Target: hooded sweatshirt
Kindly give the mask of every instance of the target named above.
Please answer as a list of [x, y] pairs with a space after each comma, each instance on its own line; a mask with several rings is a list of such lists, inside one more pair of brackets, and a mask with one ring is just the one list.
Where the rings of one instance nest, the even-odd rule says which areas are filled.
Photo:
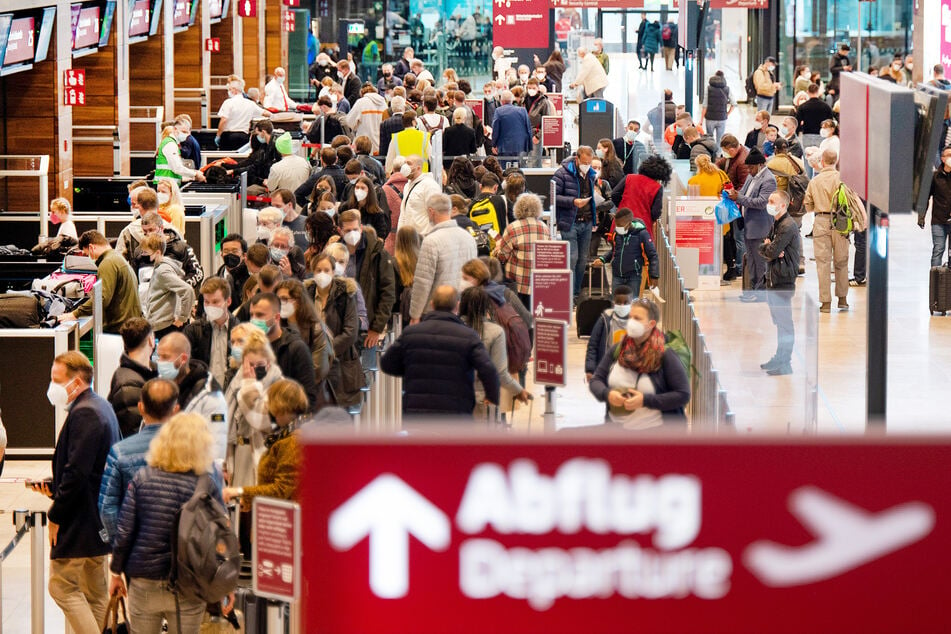
[[176, 321], [186, 322], [190, 319], [195, 297], [192, 287], [182, 279], [182, 270], [178, 263], [171, 259], [163, 257], [162, 261], [154, 267], [148, 289], [147, 316], [154, 330], [159, 331], [170, 326]]
[[347, 115], [346, 120], [347, 125], [354, 131], [354, 137], [365, 135], [371, 139], [372, 149], [374, 153], [379, 151], [380, 141], [380, 126], [387, 111], [387, 106], [385, 98], [377, 92], [368, 92], [356, 101]]

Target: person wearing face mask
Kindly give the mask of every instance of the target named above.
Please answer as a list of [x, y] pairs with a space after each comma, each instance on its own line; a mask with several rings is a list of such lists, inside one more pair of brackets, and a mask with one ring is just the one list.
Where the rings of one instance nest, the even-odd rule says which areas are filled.
[[317, 56], [314, 62], [309, 68], [309, 78], [310, 84], [314, 86], [319, 90], [322, 85], [322, 81], [326, 78], [334, 79], [336, 75], [336, 69], [329, 55], [324, 52], [320, 52]]
[[272, 112], [286, 112], [296, 110], [297, 104], [288, 94], [286, 86], [286, 73], [283, 67], [275, 67], [273, 77], [265, 86], [265, 96], [263, 102], [263, 107]]
[[273, 135], [273, 124], [268, 119], [255, 122], [251, 142], [252, 151], [248, 158], [238, 163], [232, 171], [233, 175], [238, 175], [243, 172], [248, 172], [248, 195], [266, 195], [267, 189], [264, 183], [268, 177], [271, 166], [281, 158], [275, 147]]
[[[623, 136], [612, 140], [615, 156], [621, 162], [624, 175], [636, 174], [640, 163], [646, 156], [652, 153], [653, 141], [647, 133], [641, 134], [640, 122], [632, 120], [628, 122]], [[618, 184], [613, 183], [612, 188]]]
[[773, 217], [773, 225], [768, 235], [759, 248], [761, 254], [767, 262], [766, 280], [767, 284], [767, 299], [772, 320], [777, 329], [777, 350], [773, 357], [760, 366], [771, 376], [792, 374], [791, 360], [795, 336], [791, 303], [794, 292], [802, 248], [799, 226], [788, 214], [789, 198], [788, 193], [781, 191], [775, 191], [770, 195], [766, 213]]
[[684, 409], [690, 399], [690, 384], [684, 364], [674, 350], [666, 346], [665, 335], [659, 328], [660, 312], [656, 304], [648, 298], [633, 299], [623, 337], [602, 359], [589, 382], [589, 389], [596, 399], [607, 404], [606, 422], [620, 426], [627, 430], [640, 431], [663, 427], [685, 431]]
[[594, 194], [597, 179], [595, 173], [590, 168], [594, 152], [589, 146], [581, 145], [578, 149], [576, 155], [565, 160], [555, 173], [553, 177], [556, 187], [556, 217], [557, 227], [562, 239], [569, 242], [569, 268], [574, 271], [573, 296], [580, 294], [582, 280], [586, 268], [593, 228], [593, 223], [596, 217]]
[[360, 401], [360, 389], [365, 385], [357, 346], [360, 329], [356, 296], [358, 288], [355, 280], [345, 277], [335, 277], [336, 258], [326, 253], [321, 253], [312, 260], [313, 280], [308, 280], [305, 289], [313, 294], [318, 311], [323, 316], [325, 324], [333, 336], [334, 359], [327, 379], [335, 404], [345, 408], [357, 405]]
[[542, 117], [549, 116], [553, 116], [555, 112], [554, 107], [544, 92], [539, 89], [539, 82], [536, 78], [532, 78], [527, 81], [524, 107], [528, 114], [531, 123], [533, 136], [532, 140], [536, 155], [539, 157], [542, 149], [540, 142], [541, 138], [541, 129]]
[[582, 88], [581, 99], [594, 98], [602, 98], [608, 82], [608, 76], [596, 55], [589, 53], [586, 47], [579, 47], [577, 52], [579, 63], [578, 73], [574, 82], [570, 84], [569, 88], [573, 89], [580, 86]]
[[179, 234], [185, 235], [185, 217], [184, 206], [181, 199], [180, 190], [177, 182], [171, 179], [163, 178], [156, 183], [156, 195], [158, 203], [158, 212], [162, 219], [177, 230]]
[[136, 434], [143, 419], [138, 407], [143, 385], [149, 380], [157, 377], [156, 365], [150, 360], [156, 345], [156, 340], [151, 325], [144, 318], [133, 318], [123, 324], [120, 331], [123, 342], [123, 351], [118, 367], [112, 376], [108, 398], [116, 415], [120, 432], [123, 438]]
[[781, 88], [782, 84], [774, 80], [774, 72], [776, 68], [776, 61], [774, 57], [770, 56], [754, 71], [753, 77], [753, 81], [756, 92], [756, 102], [757, 110], [771, 113], [773, 108], [776, 93]]
[[[385, 240], [389, 233], [391, 221], [389, 209], [384, 209], [380, 203], [386, 204], [385, 198], [381, 198], [382, 191], [366, 176], [359, 176], [354, 183], [349, 198], [344, 202], [343, 207], [345, 209], [358, 211], [362, 224], [374, 229], [376, 237]], [[343, 220], [343, 214], [340, 214], [341, 224]]]
[[401, 78], [395, 75], [393, 65], [389, 63], [386, 63], [381, 66], [381, 76], [377, 83], [377, 88], [380, 93], [385, 93], [392, 90], [394, 87], [403, 86], [403, 82]]
[[49, 587], [50, 596], [64, 612], [67, 622], [75, 632], [98, 633], [109, 603], [107, 580], [107, 555], [110, 551], [109, 543], [101, 538], [103, 528], [99, 516], [97, 502], [107, 455], [110, 449], [120, 438], [116, 416], [108, 402], [91, 389], [93, 369], [88, 359], [79, 351], [70, 351], [54, 357], [47, 396], [53, 407], [69, 411], [58, 437], [52, 460], [52, 480], [29, 486], [51, 498], [52, 504], [48, 511], [48, 528], [51, 547], [50, 554]]
[[270, 115], [270, 112], [262, 108], [253, 101], [244, 96], [240, 82], [232, 81], [227, 86], [228, 98], [224, 100], [218, 112], [219, 120], [216, 139], [218, 147], [221, 151], [235, 151], [249, 143], [250, 139], [248, 132], [252, 119]]
[[[941, 166], [934, 171], [929, 194], [931, 205], [931, 227], [933, 246], [931, 262], [932, 267], [943, 265], [945, 257], [949, 252], [949, 242], [951, 242], [951, 147], [945, 147], [941, 152]], [[918, 226], [923, 229], [925, 225], [926, 211], [918, 214]], [[865, 283], [863, 275], [861, 282]], [[854, 276], [859, 279], [858, 273]]]
[[295, 153], [291, 133], [285, 132], [275, 140], [275, 148], [282, 158], [270, 167], [266, 184], [271, 193], [283, 189], [294, 191], [309, 179], [311, 174], [311, 167], [308, 161]]
[[799, 159], [803, 159], [803, 147], [799, 140], [797, 133], [798, 122], [794, 116], [788, 116], [783, 119], [780, 129], [780, 138], [786, 142], [787, 149], [787, 153], [791, 156]]
[[162, 136], [155, 155], [155, 167], [154, 176], [155, 182], [163, 178], [171, 179], [177, 182], [195, 180], [203, 183], [205, 179], [203, 172], [188, 167], [183, 163], [180, 146], [189, 135], [180, 129], [177, 125], [167, 126], [163, 129]]
[[260, 293], [252, 298], [250, 304], [250, 323], [264, 332], [271, 345], [284, 376], [295, 379], [304, 387], [312, 408], [318, 404], [318, 392], [313, 361], [310, 349], [296, 332], [282, 326], [280, 315], [281, 306], [278, 297], [272, 292]]
[[590, 382], [598, 366], [602, 360], [625, 335], [627, 322], [630, 314], [633, 291], [631, 287], [624, 285], [617, 285], [613, 291], [613, 304], [611, 308], [605, 309], [593, 327], [586, 347], [585, 366], [585, 382]]
[[806, 150], [806, 156], [809, 164], [816, 172], [822, 169], [821, 163], [823, 154], [827, 151], [831, 151], [837, 155], [840, 153], [840, 141], [838, 133], [838, 123], [833, 117], [822, 122], [820, 130], [820, 136], [822, 140], [817, 148], [810, 148]]
[[282, 188], [272, 192], [271, 197], [272, 205], [281, 210], [283, 215], [282, 227], [289, 229], [293, 235], [293, 244], [303, 250], [309, 246], [306, 228], [306, 218], [300, 214], [300, 209], [296, 203], [296, 199], [293, 193], [290, 189]]
[[[409, 157], [415, 155], [423, 157], [422, 172], [429, 172], [429, 160], [431, 137], [430, 133], [416, 128], [417, 115], [415, 110], [407, 104], [405, 111], [402, 115], [403, 129], [391, 135], [385, 166], [386, 171], [391, 173], [394, 169], [394, 162], [397, 156]], [[405, 175], [409, 176], [408, 171]]]
[[68, 200], [64, 198], [57, 198], [50, 202], [49, 214], [49, 219], [51, 224], [59, 226], [56, 237], [67, 236], [72, 238], [78, 241], [78, 236], [75, 225], [72, 219], [72, 209]]
[[740, 205], [744, 222], [744, 238], [746, 250], [746, 269], [749, 275], [751, 288], [745, 289], [740, 299], [745, 302], [761, 302], [765, 299], [757, 292], [765, 289], [766, 263], [759, 251], [759, 247], [763, 239], [767, 236], [772, 225], [772, 218], [765, 212], [769, 196], [776, 190], [776, 180], [772, 172], [765, 167], [766, 159], [755, 147], [749, 152], [745, 162], [751, 175], [741, 189], [734, 188], [725, 190], [730, 198]]
[[231, 288], [230, 297], [239, 297], [244, 284], [250, 276], [246, 256], [248, 248], [247, 243], [240, 234], [233, 233], [225, 236], [222, 240], [220, 253], [223, 263], [216, 272], [216, 276], [226, 280]]
[[[346, 244], [340, 238], [337, 233], [323, 251], [335, 259], [334, 272], [335, 278], [347, 278], [356, 282], [357, 271], [351, 263], [350, 253]], [[369, 322], [367, 310], [362, 291], [357, 283], [354, 291], [356, 298], [360, 333], [366, 333], [369, 329]]]
[[[749, 152], [747, 148], [739, 143], [738, 139], [731, 134], [725, 134], [721, 140], [720, 146], [723, 156], [715, 161], [716, 166], [727, 174], [729, 181], [734, 188], [742, 188], [749, 177], [750, 171], [745, 162]], [[736, 279], [742, 274], [741, 269], [743, 258], [746, 252], [745, 239], [745, 226], [742, 218], [739, 218], [730, 223], [729, 233], [734, 245], [735, 258], [725, 260], [727, 267], [721, 282], [729, 283]]]
[[390, 211], [390, 230], [385, 241], [385, 250], [391, 255], [395, 254], [396, 234], [400, 224], [401, 208], [408, 179], [400, 170], [405, 162], [405, 157], [397, 157], [394, 162], [395, 168], [389, 176], [382, 188], [383, 193]]
[[323, 404], [329, 401], [325, 380], [329, 372], [333, 357], [332, 335], [316, 311], [312, 296], [298, 279], [287, 279], [278, 284], [275, 293], [281, 301], [281, 319], [290, 327], [296, 330], [311, 351], [315, 370], [315, 379], [318, 384], [319, 399], [318, 404]]
[[292, 277], [303, 280], [306, 275], [306, 262], [303, 250], [294, 243], [294, 234], [289, 228], [281, 226], [273, 231], [268, 242], [268, 246], [272, 262], [277, 265], [284, 277], [288, 278]]
[[337, 64], [337, 77], [336, 81], [343, 87], [343, 95], [352, 107], [361, 97], [361, 81], [353, 71], [351, 63], [345, 59], [341, 59]]
[[[399, 171], [408, 179], [404, 187], [397, 227], [412, 226], [422, 235], [428, 234], [433, 228], [428, 208], [427, 202], [432, 195], [441, 194], [441, 187], [430, 173], [424, 173], [424, 161], [420, 155], [410, 155]], [[407, 130], [393, 137], [395, 141], [400, 135], [406, 134], [411, 131]], [[391, 145], [391, 153], [395, 144]]]
[[201, 289], [204, 311], [203, 316], [187, 325], [183, 332], [190, 342], [193, 358], [208, 365], [215, 380], [221, 385], [227, 385], [227, 374], [230, 351], [229, 346], [231, 330], [239, 323], [237, 318], [230, 313], [231, 301], [231, 285], [225, 280], [219, 277], [210, 277], [203, 282]]
[[549, 93], [556, 92], [556, 85], [554, 80], [549, 76], [545, 67], [541, 65], [536, 65], [534, 72], [534, 77], [538, 82], [540, 87], [544, 87], [546, 94]]
[[617, 208], [627, 208], [631, 210], [635, 219], [640, 219], [646, 227], [653, 241], [653, 230], [654, 224], [660, 216], [663, 202], [663, 186], [669, 182], [672, 171], [671, 164], [659, 155], [651, 155], [641, 162], [638, 174], [626, 176], [612, 192], [611, 197], [612, 201]]
[[650, 287], [657, 286], [659, 275], [659, 263], [656, 250], [645, 225], [641, 219], [635, 219], [630, 209], [622, 208], [615, 215], [615, 232], [613, 248], [608, 254], [594, 259], [592, 265], [599, 268], [608, 263], [612, 263], [612, 288], [627, 286], [641, 291], [642, 283], [642, 269], [645, 264], [648, 268]]
[[755, 127], [747, 134], [744, 144], [746, 148], [751, 150], [755, 148], [762, 152], [764, 145], [767, 140], [767, 131], [771, 128], [770, 123], [770, 114], [766, 111], [758, 111], [755, 116]]
[[158, 377], [175, 382], [179, 389], [178, 403], [182, 412], [199, 414], [209, 423], [209, 427], [215, 440], [215, 460], [221, 462], [225, 459], [226, 442], [228, 426], [228, 410], [222, 388], [212, 375], [206, 363], [192, 358], [191, 346], [188, 338], [183, 333], [172, 332], [159, 339], [157, 349], [158, 356], [157, 365]]

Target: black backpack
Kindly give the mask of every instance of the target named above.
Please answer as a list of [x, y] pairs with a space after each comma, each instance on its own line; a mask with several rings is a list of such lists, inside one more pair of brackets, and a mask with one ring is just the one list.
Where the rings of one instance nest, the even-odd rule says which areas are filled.
[[754, 79], [754, 75], [756, 71], [754, 70], [746, 79], [745, 84], [745, 88], [747, 96], [748, 101], [755, 101], [757, 94]]

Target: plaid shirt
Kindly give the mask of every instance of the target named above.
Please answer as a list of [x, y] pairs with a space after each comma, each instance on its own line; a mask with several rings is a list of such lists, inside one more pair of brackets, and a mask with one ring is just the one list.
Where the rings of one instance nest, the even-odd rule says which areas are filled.
[[549, 227], [536, 218], [524, 218], [508, 225], [499, 241], [497, 256], [499, 260], [505, 267], [507, 279], [514, 280], [518, 293], [527, 294], [531, 293], [531, 277], [533, 262], [533, 244], [537, 241], [550, 240]]

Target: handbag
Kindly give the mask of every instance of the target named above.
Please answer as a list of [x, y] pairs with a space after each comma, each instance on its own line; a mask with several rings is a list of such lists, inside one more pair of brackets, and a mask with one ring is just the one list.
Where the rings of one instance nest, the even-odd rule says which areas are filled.
[[725, 191], [721, 193], [721, 201], [715, 207], [715, 215], [717, 223], [721, 225], [728, 224], [742, 216], [736, 202], [729, 198]]
[[[128, 634], [128, 617], [124, 598], [113, 594], [110, 598], [102, 628], [102, 634]], [[120, 623], [118, 616], [120, 605], [124, 622]]]

